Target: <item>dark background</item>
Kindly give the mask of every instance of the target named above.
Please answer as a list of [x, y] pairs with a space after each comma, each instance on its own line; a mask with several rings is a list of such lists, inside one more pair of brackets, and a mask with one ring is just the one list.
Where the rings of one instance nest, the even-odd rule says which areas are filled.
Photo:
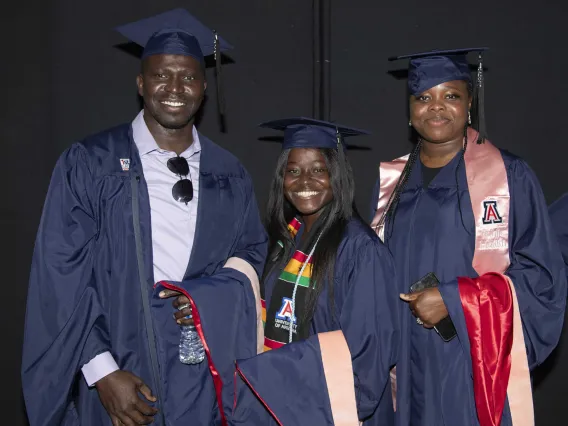
[[[3, 332], [1, 372], [2, 425], [25, 425], [19, 373], [28, 275], [33, 244], [52, 168], [58, 155], [75, 140], [122, 122], [131, 121], [138, 110], [135, 82], [139, 61], [115, 46], [126, 41], [112, 30], [115, 26], [176, 7], [185, 7], [236, 47], [230, 54], [234, 63], [224, 66], [228, 133], [220, 133], [217, 120], [214, 84], [210, 84], [209, 97], [199, 130], [237, 155], [252, 175], [261, 207], [264, 203], [280, 144], [258, 139], [272, 134], [255, 126], [263, 120], [312, 114], [313, 93], [312, 0], [205, 0], [181, 1], [101, 0], [94, 2], [75, 0], [34, 0], [36, 5], [26, 1], [11, 3], [11, 11], [3, 10], [0, 29], [2, 44], [0, 103], [3, 116], [0, 137], [2, 143], [0, 225], [5, 290], [0, 317]], [[404, 154], [409, 150], [405, 82], [387, 73], [405, 65], [386, 62], [387, 56], [437, 48], [488, 46], [492, 49], [485, 55], [486, 75], [486, 109], [489, 135], [495, 144], [525, 158], [540, 178], [547, 200], [551, 202], [567, 189], [565, 126], [567, 121], [568, 61], [565, 55], [567, 5], [559, 1], [480, 0], [475, 2], [421, 1], [331, 0], [331, 114], [331, 119], [373, 132], [352, 142], [370, 149], [349, 151], [358, 184], [357, 204], [366, 215], [379, 162]], [[537, 425], [565, 425], [562, 385], [568, 381], [568, 342], [566, 338], [550, 360], [536, 372], [535, 400]]]

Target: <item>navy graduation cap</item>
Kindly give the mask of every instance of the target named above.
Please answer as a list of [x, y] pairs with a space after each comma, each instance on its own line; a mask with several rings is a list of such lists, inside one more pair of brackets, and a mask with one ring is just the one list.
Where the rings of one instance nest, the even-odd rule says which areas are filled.
[[222, 97], [221, 80], [221, 53], [234, 47], [218, 35], [215, 31], [210, 29], [184, 9], [178, 8], [157, 15], [120, 26], [115, 29], [129, 40], [143, 47], [142, 60], [153, 55], [168, 54], [188, 56], [195, 58], [205, 67], [205, 56], [215, 55], [218, 106], [220, 114], [224, 116], [224, 102]]
[[411, 94], [416, 96], [433, 87], [449, 81], [460, 80], [472, 83], [467, 54], [471, 52], [477, 52], [479, 60], [476, 81], [474, 87], [474, 93], [479, 134], [478, 143], [482, 143], [486, 136], [484, 110], [484, 88], [483, 75], [482, 52], [489, 49], [485, 47], [477, 47], [473, 48], [466, 48], [446, 50], [436, 50], [413, 54], [390, 57], [389, 61], [405, 59], [410, 59], [408, 73], [408, 87]]
[[223, 39], [217, 36], [216, 32], [208, 28], [184, 9], [178, 8], [157, 15], [120, 26], [115, 29], [128, 39], [144, 48], [142, 59], [157, 54], [171, 54], [191, 56], [203, 63], [204, 57], [234, 48]]
[[322, 148], [337, 149], [343, 142], [344, 137], [370, 134], [367, 131], [353, 128], [325, 121], [302, 117], [275, 120], [262, 123], [258, 126], [261, 127], [284, 131], [284, 139], [282, 147], [283, 150], [295, 148]]
[[488, 49], [484, 47], [478, 48], [470, 48], [447, 50], [436, 50], [427, 52], [391, 57], [390, 56], [389, 61], [405, 59], [410, 59], [408, 74], [408, 86], [411, 94], [416, 96], [433, 87], [446, 82], [455, 80], [459, 80], [471, 82], [471, 75], [467, 58], [468, 52], [482, 52]]

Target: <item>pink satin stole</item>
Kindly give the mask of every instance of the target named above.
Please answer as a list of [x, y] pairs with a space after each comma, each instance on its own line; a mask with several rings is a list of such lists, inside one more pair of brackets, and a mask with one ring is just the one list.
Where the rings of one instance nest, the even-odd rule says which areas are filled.
[[[377, 207], [374, 217], [371, 223], [371, 227], [383, 242], [384, 240], [384, 227], [383, 214], [387, 211], [391, 195], [392, 195], [397, 183], [408, 160], [409, 154], [389, 162], [384, 162], [380, 163], [380, 182], [379, 195]], [[393, 408], [396, 412], [396, 395], [397, 391], [396, 372], [396, 366], [390, 370], [391, 390], [393, 402]]]
[[320, 345], [322, 363], [324, 371], [333, 419], [334, 426], [357, 426], [361, 424], [358, 419], [354, 388], [354, 381], [350, 351], [341, 330], [331, 332], [319, 333], [318, 337]]
[[375, 215], [371, 224], [371, 226], [382, 240], [384, 240], [384, 224], [381, 220], [384, 212], [387, 210], [390, 197], [392, 194], [401, 175], [405, 165], [410, 155], [407, 155], [396, 159], [391, 162], [380, 163], [380, 189], [378, 203]]
[[[476, 237], [474, 258], [472, 264], [477, 273], [481, 275], [487, 272], [496, 272], [504, 274], [510, 263], [509, 252], [509, 229], [510, 197], [505, 166], [500, 152], [490, 141], [480, 144], [476, 143], [478, 132], [469, 127], [468, 132], [468, 144], [464, 157], [468, 186], [475, 222]], [[513, 326], [513, 344], [511, 356], [511, 371], [507, 391], [514, 426], [534, 426], [534, 416], [532, 394], [527, 356], [518, 304], [514, 287], [509, 277], [506, 277], [510, 285], [514, 301]], [[376, 212], [371, 225], [382, 241], [384, 238], [384, 223], [380, 223], [390, 197], [409, 157], [405, 156], [392, 161], [380, 164], [380, 192]], [[396, 411], [396, 367], [391, 370], [391, 388]], [[486, 208], [494, 208], [500, 216], [500, 220], [484, 221], [484, 219], [499, 219], [499, 217], [487, 216]]]
[[[506, 171], [502, 156], [498, 149], [488, 141], [483, 144], [476, 144], [477, 132], [469, 128], [468, 140], [473, 142], [468, 145], [464, 157], [470, 197], [475, 220], [476, 237], [474, 258], [472, 264], [478, 274], [482, 275], [488, 272], [496, 272], [504, 274], [510, 264], [509, 246], [510, 196]], [[514, 286], [510, 278], [505, 275], [510, 287], [513, 298], [513, 343], [511, 353], [511, 369], [507, 392], [508, 400], [514, 426], [534, 426], [534, 414], [530, 374], [518, 302]], [[495, 205], [501, 220], [486, 220], [497, 218], [488, 214], [487, 209]]]
[[257, 332], [257, 354], [264, 352], [264, 327], [262, 315], [263, 313], [260, 292], [260, 286], [259, 279], [254, 268], [246, 261], [238, 257], [232, 257], [227, 260], [223, 268], [232, 268], [244, 274], [249, 280], [254, 295], [255, 301]]

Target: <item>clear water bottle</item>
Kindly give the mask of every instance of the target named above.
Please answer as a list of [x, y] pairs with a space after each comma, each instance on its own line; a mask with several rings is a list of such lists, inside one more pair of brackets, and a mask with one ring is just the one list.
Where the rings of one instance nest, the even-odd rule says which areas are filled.
[[[181, 332], [179, 347], [179, 358], [182, 363], [187, 364], [199, 364], [205, 359], [205, 352], [201, 341], [194, 325], [190, 325], [188, 326], [180, 326]], [[183, 305], [178, 308], [178, 310], [183, 310], [190, 305]], [[191, 319], [191, 315], [186, 317]]]

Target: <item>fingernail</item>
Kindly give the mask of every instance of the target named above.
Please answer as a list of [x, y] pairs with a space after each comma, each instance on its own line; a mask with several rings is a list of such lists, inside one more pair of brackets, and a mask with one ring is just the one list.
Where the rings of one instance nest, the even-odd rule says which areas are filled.
[[162, 291], [159, 293], [159, 297], [164, 297], [165, 294], [164, 291]]
[[177, 320], [177, 322], [176, 320], [177, 324], [181, 324], [181, 320]]

